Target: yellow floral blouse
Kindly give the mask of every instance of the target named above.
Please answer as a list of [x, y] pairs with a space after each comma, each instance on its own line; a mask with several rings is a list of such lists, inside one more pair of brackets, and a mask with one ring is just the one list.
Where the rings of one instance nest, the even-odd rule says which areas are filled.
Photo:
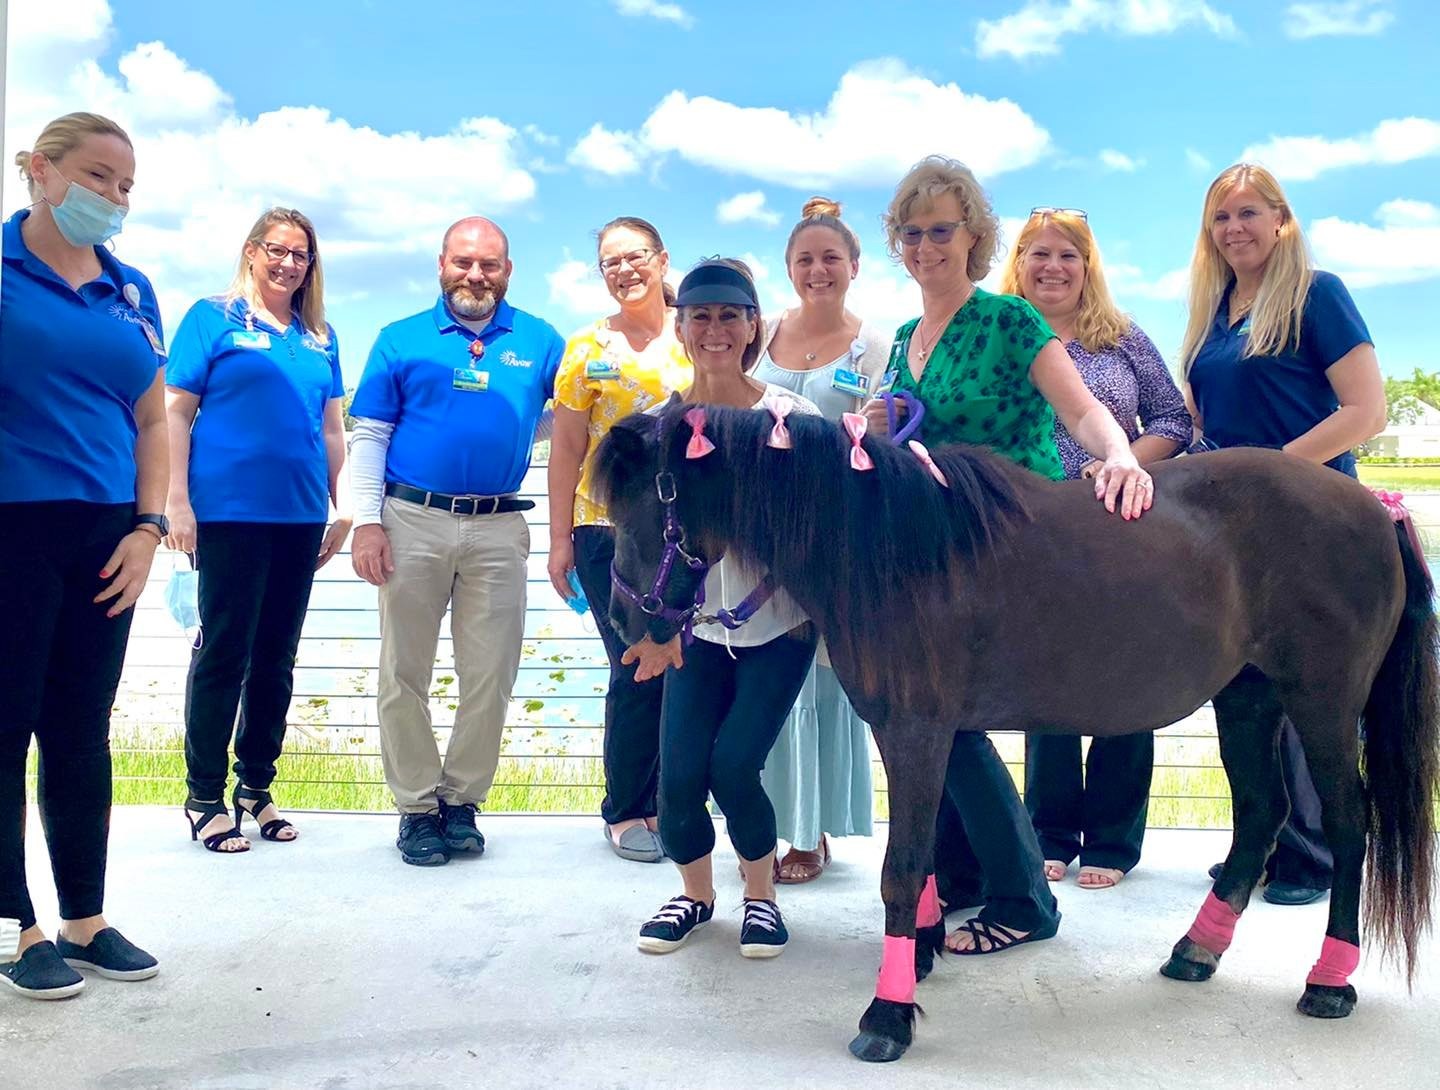
[[582, 328], [569, 339], [555, 382], [554, 402], [572, 410], [589, 413], [588, 429], [589, 443], [574, 503], [573, 526], [607, 524], [604, 509], [590, 498], [594, 454], [599, 442], [615, 423], [668, 397], [671, 392], [687, 388], [693, 382], [693, 369], [668, 320], [661, 335], [638, 355], [623, 334], [609, 329], [607, 318]]

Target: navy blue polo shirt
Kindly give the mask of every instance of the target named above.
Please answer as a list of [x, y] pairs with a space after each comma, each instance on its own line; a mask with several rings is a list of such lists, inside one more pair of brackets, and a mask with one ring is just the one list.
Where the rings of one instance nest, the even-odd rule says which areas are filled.
[[0, 502], [75, 500], [110, 504], [135, 502], [136, 403], [153, 383], [163, 362], [163, 332], [154, 290], [145, 275], [115, 259], [107, 249], [95, 247], [102, 273], [76, 290], [26, 247], [20, 227], [30, 211], [21, 209], [3, 227], [3, 283], [0, 287]]
[[[1251, 319], [1247, 316], [1232, 329], [1227, 325], [1229, 291], [1221, 301], [1208, 335], [1190, 367], [1188, 379], [1203, 425], [1204, 436], [1221, 447], [1248, 446], [1279, 448], [1304, 434], [1339, 409], [1339, 402], [1325, 371], [1360, 344], [1373, 343], [1367, 328], [1343, 282], [1333, 274], [1319, 270], [1314, 274], [1303, 311], [1300, 339], [1275, 355], [1243, 357]], [[1353, 477], [1356, 473], [1353, 453], [1346, 451], [1326, 464]]]
[[445, 494], [497, 495], [515, 492], [528, 468], [535, 427], [552, 392], [565, 341], [550, 324], [500, 301], [481, 335], [456, 322], [441, 297], [432, 309], [384, 327], [374, 345], [351, 406], [352, 415], [395, 424], [386, 463], [386, 480]]
[[257, 318], [245, 300], [204, 299], [192, 305], [176, 332], [166, 370], [166, 385], [197, 395], [201, 399], [191, 436], [188, 492], [197, 521], [235, 521], [277, 523], [324, 523], [329, 511], [329, 469], [323, 434], [326, 403], [345, 394], [334, 330], [327, 325], [328, 340], [322, 343], [295, 318], [283, 332]]

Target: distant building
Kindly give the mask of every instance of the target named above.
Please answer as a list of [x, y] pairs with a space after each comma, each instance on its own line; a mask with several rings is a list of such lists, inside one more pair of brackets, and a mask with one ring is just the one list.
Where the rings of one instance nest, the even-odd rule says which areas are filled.
[[1389, 424], [1385, 431], [1365, 445], [1367, 452], [1376, 456], [1398, 458], [1432, 458], [1440, 462], [1440, 409], [1416, 398], [1406, 397], [1403, 405], [1397, 405], [1392, 415], [1406, 422]]

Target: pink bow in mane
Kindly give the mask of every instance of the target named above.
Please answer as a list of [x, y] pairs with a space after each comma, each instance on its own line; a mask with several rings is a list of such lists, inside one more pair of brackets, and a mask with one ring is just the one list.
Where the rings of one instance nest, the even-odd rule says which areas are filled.
[[912, 439], [908, 441], [908, 446], [911, 451], [941, 486], [949, 488], [949, 481], [935, 463], [927, 448], [920, 442]]
[[857, 471], [867, 471], [875, 469], [872, 458], [864, 449], [861, 442], [867, 432], [868, 422], [865, 416], [855, 413], [843, 413], [842, 423], [852, 442], [850, 461], [851, 468]]
[[1394, 522], [1402, 522], [1408, 515], [1408, 510], [1404, 504], [1404, 494], [1398, 491], [1392, 492], [1381, 489], [1371, 489], [1372, 492], [1385, 508]]
[[697, 459], [702, 458], [715, 450], [713, 442], [703, 434], [706, 421], [705, 408], [697, 406], [686, 411], [683, 418], [692, 428], [692, 434], [687, 444], [685, 455], [687, 459]]
[[793, 449], [792, 437], [785, 422], [794, 405], [790, 398], [767, 396], [764, 400], [765, 406], [773, 417], [775, 422], [769, 434], [766, 445], [771, 448], [787, 450]]

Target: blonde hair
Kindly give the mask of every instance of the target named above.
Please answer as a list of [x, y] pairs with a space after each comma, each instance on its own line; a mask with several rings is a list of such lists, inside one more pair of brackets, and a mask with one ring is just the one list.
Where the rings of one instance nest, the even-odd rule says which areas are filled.
[[804, 230], [811, 227], [825, 227], [834, 231], [843, 239], [851, 260], [859, 262], [861, 254], [860, 242], [853, 230], [841, 219], [841, 203], [822, 196], [814, 196], [805, 202], [801, 214], [801, 218], [792, 229], [785, 250], [785, 260], [788, 267], [797, 236]]
[[295, 209], [274, 207], [260, 216], [252, 227], [242, 247], [235, 275], [223, 298], [228, 305], [242, 298], [253, 307], [260, 306], [260, 301], [251, 269], [251, 259], [245, 251], [248, 246], [261, 244], [272, 225], [283, 224], [293, 226], [305, 232], [311, 260], [292, 300], [292, 309], [299, 317], [302, 325], [321, 345], [328, 344], [329, 338], [323, 303], [323, 276], [315, 228], [307, 216]]
[[88, 137], [94, 135], [109, 135], [118, 137], [133, 149], [133, 143], [124, 129], [109, 118], [89, 112], [74, 112], [54, 119], [45, 126], [32, 149], [17, 153], [14, 160], [32, 198], [37, 196], [35, 180], [31, 173], [29, 164], [32, 156], [37, 153], [44, 155], [52, 163], [58, 163], [65, 155], [74, 150]]
[[999, 222], [984, 191], [969, 168], [958, 161], [939, 155], [931, 155], [920, 161], [902, 178], [882, 219], [886, 231], [888, 252], [898, 261], [901, 256], [899, 231], [912, 213], [930, 207], [936, 199], [947, 193], [953, 193], [959, 202], [963, 225], [975, 240], [969, 254], [966, 273], [973, 282], [983, 279], [992, 267], [999, 237]]
[[1199, 232], [1190, 269], [1189, 314], [1181, 351], [1182, 366], [1186, 375], [1208, 334], [1221, 299], [1234, 282], [1235, 276], [1213, 241], [1211, 230], [1218, 207], [1234, 190], [1251, 189], [1281, 217], [1277, 240], [1264, 268], [1261, 284], [1252, 305], [1245, 357], [1271, 355], [1299, 342], [1306, 298], [1313, 278], [1314, 266], [1304, 235], [1275, 176], [1262, 166], [1240, 162], [1226, 169], [1212, 183], [1206, 195]]
[[1117, 344], [1134, 323], [1114, 303], [1105, 278], [1098, 245], [1086, 220], [1076, 214], [1061, 211], [1034, 214], [1025, 224], [1003, 266], [998, 292], [1025, 298], [1020, 267], [1026, 253], [1039, 233], [1047, 226], [1054, 226], [1079, 252], [1085, 268], [1085, 278], [1075, 318], [1076, 338], [1088, 352], [1094, 353]]

